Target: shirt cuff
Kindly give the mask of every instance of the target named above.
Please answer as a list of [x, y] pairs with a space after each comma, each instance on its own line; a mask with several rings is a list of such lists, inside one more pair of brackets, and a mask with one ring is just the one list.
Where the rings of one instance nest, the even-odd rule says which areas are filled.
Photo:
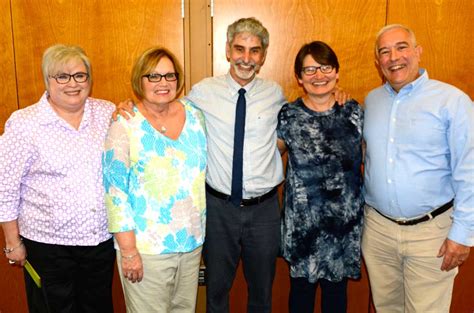
[[460, 244], [471, 247], [474, 246], [474, 231], [467, 229], [462, 225], [461, 225], [455, 221], [454, 221], [452, 225], [448, 235], [448, 239]]

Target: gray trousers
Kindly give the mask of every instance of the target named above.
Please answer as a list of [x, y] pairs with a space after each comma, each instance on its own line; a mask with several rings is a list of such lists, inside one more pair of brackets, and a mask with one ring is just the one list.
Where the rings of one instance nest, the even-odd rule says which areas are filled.
[[280, 241], [280, 213], [277, 194], [259, 204], [248, 206], [238, 207], [227, 201], [215, 197], [207, 192], [207, 211], [206, 238], [204, 246], [204, 260], [206, 265], [207, 313], [229, 313], [229, 294], [240, 258], [242, 259], [244, 273], [248, 287], [248, 296], [247, 313], [271, 313], [272, 291], [272, 285], [275, 273], [276, 259], [279, 251]]

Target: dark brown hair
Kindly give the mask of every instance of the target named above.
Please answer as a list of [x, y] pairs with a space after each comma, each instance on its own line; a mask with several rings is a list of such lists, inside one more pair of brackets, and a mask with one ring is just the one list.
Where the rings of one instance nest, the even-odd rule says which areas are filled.
[[299, 51], [295, 59], [294, 68], [295, 74], [298, 78], [302, 78], [302, 71], [304, 58], [308, 55], [311, 55], [315, 61], [322, 65], [332, 65], [336, 70], [336, 74], [339, 70], [339, 64], [338, 59], [335, 53], [331, 47], [325, 43], [321, 41], [313, 41], [302, 46]]

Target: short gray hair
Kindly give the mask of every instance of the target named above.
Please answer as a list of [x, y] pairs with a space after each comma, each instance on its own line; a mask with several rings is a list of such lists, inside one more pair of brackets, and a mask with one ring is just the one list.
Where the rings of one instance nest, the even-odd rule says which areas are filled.
[[249, 33], [260, 38], [262, 44], [263, 50], [266, 50], [269, 45], [269, 33], [267, 29], [263, 25], [260, 21], [253, 17], [247, 18], [242, 18], [229, 25], [227, 31], [227, 43], [231, 44], [237, 34], [245, 32]]
[[376, 36], [375, 45], [375, 55], [378, 56], [378, 42], [381, 36], [388, 31], [392, 30], [393, 29], [401, 29], [407, 32], [408, 33], [412, 43], [416, 48], [417, 44], [417, 43], [415, 35], [413, 31], [413, 30], [406, 26], [401, 24], [389, 24], [380, 29]]
[[57, 74], [60, 69], [71, 60], [81, 60], [84, 64], [89, 75], [89, 82], [92, 83], [92, 77], [90, 61], [88, 57], [82, 48], [78, 46], [72, 45], [57, 44], [47, 48], [43, 54], [42, 63], [42, 72], [45, 85], [48, 90], [49, 86], [49, 82], [48, 78]]

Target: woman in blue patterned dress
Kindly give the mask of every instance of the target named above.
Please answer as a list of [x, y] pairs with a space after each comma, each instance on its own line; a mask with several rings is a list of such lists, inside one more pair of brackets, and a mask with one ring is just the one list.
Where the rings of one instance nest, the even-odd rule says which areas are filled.
[[363, 111], [356, 101], [350, 100], [342, 106], [338, 105], [333, 94], [338, 79], [339, 65], [336, 54], [326, 43], [315, 41], [303, 46], [298, 53], [294, 65], [295, 73], [299, 83], [305, 89], [305, 95], [292, 103], [285, 104], [279, 113], [278, 144], [281, 152], [288, 151], [288, 159], [285, 189], [285, 208], [282, 226], [282, 252], [290, 267], [290, 282], [291, 286], [289, 304], [290, 312], [297, 313], [313, 312], [317, 285], [321, 285], [322, 297], [321, 309], [323, 313], [346, 312], [347, 302], [347, 278], [356, 279], [360, 277], [360, 244], [363, 202], [361, 191], [362, 131]]
[[155, 47], [144, 52], [137, 60], [132, 71], [132, 88], [139, 101], [134, 109], [134, 116], [128, 120], [121, 117], [111, 125], [105, 145], [104, 159], [104, 180], [110, 232], [114, 233], [118, 265], [128, 312], [194, 312], [195, 308], [201, 251], [205, 235], [205, 171], [207, 162], [205, 129], [203, 115], [190, 101], [176, 99], [183, 85], [183, 72], [176, 58], [166, 49]]

